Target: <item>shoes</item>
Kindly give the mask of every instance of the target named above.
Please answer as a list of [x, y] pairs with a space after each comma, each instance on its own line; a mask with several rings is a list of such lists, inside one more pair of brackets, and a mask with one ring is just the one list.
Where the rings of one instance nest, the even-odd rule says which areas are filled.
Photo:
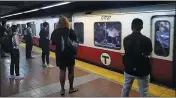
[[16, 77], [14, 75], [9, 75], [11, 76], [8, 78], [13, 79]]
[[54, 66], [49, 64], [46, 66], [49, 68], [54, 68]]
[[42, 66], [44, 67], [48, 66], [47, 65], [43, 63]]
[[29, 59], [34, 59], [34, 57], [30, 57]]
[[10, 77], [8, 78], [13, 79], [23, 79], [25, 77], [19, 76], [10, 75]]
[[15, 79], [23, 79], [25, 77], [19, 76], [15, 76]]
[[26, 58], [27, 60], [30, 59], [34, 59], [34, 57], [30, 57]]

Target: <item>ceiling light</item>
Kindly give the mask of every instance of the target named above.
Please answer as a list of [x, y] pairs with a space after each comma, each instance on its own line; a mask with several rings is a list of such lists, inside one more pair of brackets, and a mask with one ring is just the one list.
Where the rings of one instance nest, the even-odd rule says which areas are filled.
[[42, 9], [46, 9], [51, 8], [57, 6], [59, 6], [71, 3], [72, 2], [62, 2], [64, 3], [60, 3], [48, 6], [40, 8]]
[[40, 9], [34, 9], [32, 10], [31, 10], [23, 12], [23, 13], [27, 13], [37, 11]]
[[58, 6], [65, 5], [70, 3], [72, 2], [61, 2], [63, 3], [59, 3], [47, 6], [36, 9], [31, 10], [19, 13], [8, 15], [1, 17], [0, 18], [3, 18], [13, 16], [22, 14], [27, 13], [33, 12], [36, 11], [43, 9], [46, 9]]

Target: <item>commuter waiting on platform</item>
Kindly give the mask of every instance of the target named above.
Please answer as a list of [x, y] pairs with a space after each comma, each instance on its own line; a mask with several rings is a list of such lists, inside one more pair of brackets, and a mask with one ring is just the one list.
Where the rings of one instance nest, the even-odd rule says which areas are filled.
[[24, 33], [24, 37], [26, 44], [26, 59], [32, 59], [33, 57], [32, 58], [31, 53], [33, 45], [33, 36], [34, 34], [32, 32], [31, 25], [29, 21], [27, 24], [27, 29], [25, 35]]
[[[51, 36], [52, 44], [55, 45], [56, 45], [56, 64], [60, 69], [60, 77], [61, 89], [60, 94], [63, 96], [65, 93], [65, 88], [64, 88], [66, 77], [65, 79], [66, 72], [66, 68], [68, 68], [68, 77], [70, 86], [69, 91], [69, 93], [77, 92], [78, 90], [78, 89], [73, 87], [74, 75], [75, 56], [75, 54], [71, 48], [69, 47], [68, 43], [69, 39], [73, 41], [74, 39], [77, 39], [76, 36], [75, 32], [72, 30], [70, 30], [70, 25], [68, 19], [66, 17], [62, 16], [59, 20], [58, 24], [58, 28], [54, 30]], [[74, 41], [78, 42], [76, 40]]]
[[[17, 27], [16, 25], [12, 25], [11, 29], [12, 31], [11, 39], [11, 43], [12, 49], [10, 53], [11, 54], [11, 58], [10, 73], [10, 78], [20, 79], [24, 78], [20, 76], [20, 71], [19, 73], [20, 67], [19, 69], [20, 65], [19, 67], [20, 56], [19, 47], [20, 41], [18, 36]], [[15, 67], [15, 72], [16, 76], [14, 76], [14, 69]]]
[[[41, 30], [39, 36], [40, 34], [39, 46], [41, 47], [42, 51], [42, 58], [43, 66], [46, 67], [50, 67], [51, 68], [55, 66], [50, 65], [49, 62], [50, 46], [49, 33], [49, 24], [46, 22], [44, 22], [43, 25], [43, 29]], [[47, 64], [45, 64], [45, 59], [46, 61]]]
[[[9, 34], [6, 24], [6, 20], [2, 20], [2, 25], [0, 27], [0, 35], [1, 43], [2, 41], [4, 36], [8, 36], [8, 32]], [[1, 49], [0, 50], [1, 54], [0, 52], [1, 56], [0, 58], [3, 58], [8, 57], [4, 51], [2, 43], [1, 44]]]
[[143, 27], [143, 21], [140, 19], [137, 18], [132, 21], [132, 34], [131, 34], [124, 38], [124, 43], [123, 41], [124, 46], [125, 54], [123, 57], [123, 63], [125, 67], [124, 77], [125, 77], [124, 85], [122, 91], [122, 97], [126, 97], [129, 96], [129, 93], [131, 89], [134, 80], [136, 77], [138, 81], [138, 85], [140, 94], [141, 97], [145, 97], [149, 96], [149, 88], [150, 76], [151, 68], [148, 55], [149, 56], [151, 54], [152, 50], [152, 44], [151, 40], [147, 37], [141, 34], [141, 31]]

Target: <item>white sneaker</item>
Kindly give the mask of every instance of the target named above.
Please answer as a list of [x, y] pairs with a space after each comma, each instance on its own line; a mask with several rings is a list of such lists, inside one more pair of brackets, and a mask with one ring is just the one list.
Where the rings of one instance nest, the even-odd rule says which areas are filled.
[[42, 64], [43, 67], [46, 67], [46, 64]]
[[54, 66], [49, 64], [49, 65], [46, 66], [49, 68], [54, 68]]
[[8, 78], [12, 79], [16, 77], [14, 75], [9, 75], [11, 76]]
[[19, 76], [15, 76], [15, 79], [23, 79], [25, 77]]

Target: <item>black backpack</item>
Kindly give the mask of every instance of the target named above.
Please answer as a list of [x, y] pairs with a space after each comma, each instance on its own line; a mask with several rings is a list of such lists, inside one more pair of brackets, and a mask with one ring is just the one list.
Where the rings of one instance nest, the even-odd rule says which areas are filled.
[[12, 50], [12, 36], [6, 36], [2, 37], [2, 45], [1, 43], [3, 51], [6, 53], [10, 53]]

